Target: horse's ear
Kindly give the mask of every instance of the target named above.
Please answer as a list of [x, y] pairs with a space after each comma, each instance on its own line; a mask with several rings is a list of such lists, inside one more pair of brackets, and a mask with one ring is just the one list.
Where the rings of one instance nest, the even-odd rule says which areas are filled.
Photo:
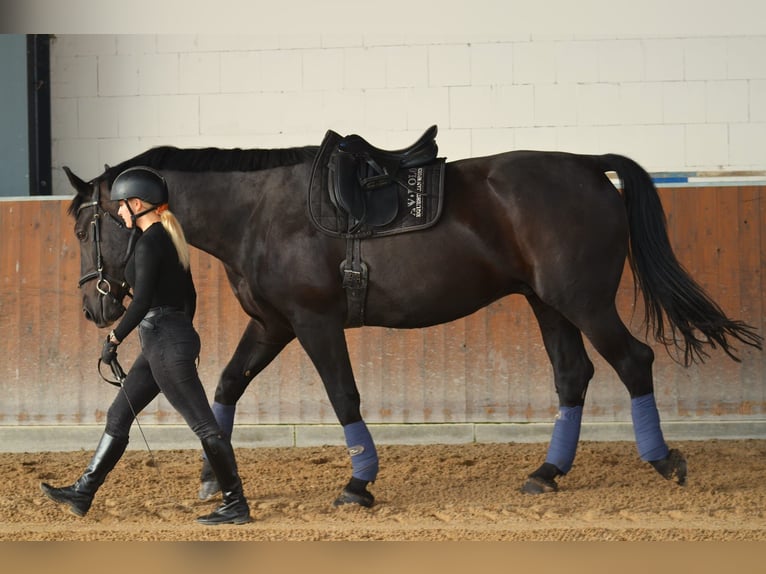
[[86, 182], [81, 179], [75, 174], [66, 166], [62, 166], [65, 172], [72, 187], [76, 190], [78, 194], [86, 196], [91, 192], [90, 188]]
[[104, 166], [104, 171], [106, 172], [110, 170], [110, 166], [109, 165], [105, 163]]

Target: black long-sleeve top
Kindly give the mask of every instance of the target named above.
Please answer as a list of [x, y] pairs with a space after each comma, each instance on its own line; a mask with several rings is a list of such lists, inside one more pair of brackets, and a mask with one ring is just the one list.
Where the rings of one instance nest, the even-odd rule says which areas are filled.
[[152, 225], [144, 231], [136, 243], [135, 248], [126, 265], [125, 276], [133, 291], [133, 300], [119, 324], [114, 330], [115, 337], [121, 342], [137, 326], [151, 308], [163, 306], [169, 306], [184, 310], [191, 319], [196, 311], [196, 292], [190, 270], [185, 270], [180, 263], [176, 249], [170, 237], [160, 222]]

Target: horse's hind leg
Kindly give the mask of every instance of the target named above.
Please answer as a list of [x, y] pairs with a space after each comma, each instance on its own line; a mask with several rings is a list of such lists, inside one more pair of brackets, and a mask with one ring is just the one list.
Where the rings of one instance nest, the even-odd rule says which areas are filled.
[[598, 312], [591, 312], [580, 323], [583, 332], [589, 339], [597, 350], [616, 371], [631, 396], [631, 413], [638, 452], [641, 459], [648, 462], [666, 479], [676, 478], [678, 483], [684, 485], [686, 478], [686, 462], [682, 454], [677, 450], [668, 448], [661, 431], [659, 415], [654, 396], [652, 369], [654, 354], [651, 348], [633, 337], [619, 317], [615, 307], [611, 306]]
[[[284, 331], [277, 335], [270, 333], [270, 339], [277, 342], [263, 342], [265, 335], [263, 324], [251, 319], [246, 327], [235, 351], [222, 373], [215, 391], [214, 399], [211, 408], [222, 432], [228, 437], [232, 436], [236, 405], [250, 383], [262, 370], [266, 368], [294, 337], [291, 333]], [[198, 496], [202, 500], [206, 500], [215, 495], [220, 489], [216, 478], [204, 454]]]
[[536, 494], [557, 490], [556, 477], [566, 474], [570, 470], [574, 460], [579, 439], [582, 412], [588, 385], [594, 373], [593, 365], [586, 353], [580, 331], [556, 310], [531, 294], [527, 298], [534, 312], [540, 327], [544, 344], [553, 368], [555, 385], [559, 400], [559, 409], [545, 462], [529, 476], [522, 489], [525, 493]]

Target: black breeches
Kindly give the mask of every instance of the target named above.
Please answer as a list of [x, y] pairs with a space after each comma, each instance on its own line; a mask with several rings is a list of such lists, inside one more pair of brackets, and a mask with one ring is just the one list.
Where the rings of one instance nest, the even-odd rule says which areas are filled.
[[138, 415], [161, 391], [172, 406], [184, 419], [194, 433], [201, 439], [218, 434], [220, 430], [211, 409], [203, 386], [199, 378], [195, 364], [200, 348], [199, 337], [188, 318], [181, 312], [164, 314], [143, 320], [139, 327], [142, 350], [132, 366], [122, 387], [107, 412], [106, 433], [117, 438], [127, 438], [134, 419], [134, 412]]

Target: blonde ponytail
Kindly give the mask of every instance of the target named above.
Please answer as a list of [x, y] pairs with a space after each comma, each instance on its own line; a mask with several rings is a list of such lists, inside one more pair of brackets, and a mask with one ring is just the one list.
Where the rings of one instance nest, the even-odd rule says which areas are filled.
[[188, 245], [182, 227], [172, 212], [167, 209], [167, 203], [157, 208], [157, 211], [160, 215], [161, 223], [169, 235], [176, 249], [180, 263], [184, 269], [189, 269], [190, 261], [190, 257]]

